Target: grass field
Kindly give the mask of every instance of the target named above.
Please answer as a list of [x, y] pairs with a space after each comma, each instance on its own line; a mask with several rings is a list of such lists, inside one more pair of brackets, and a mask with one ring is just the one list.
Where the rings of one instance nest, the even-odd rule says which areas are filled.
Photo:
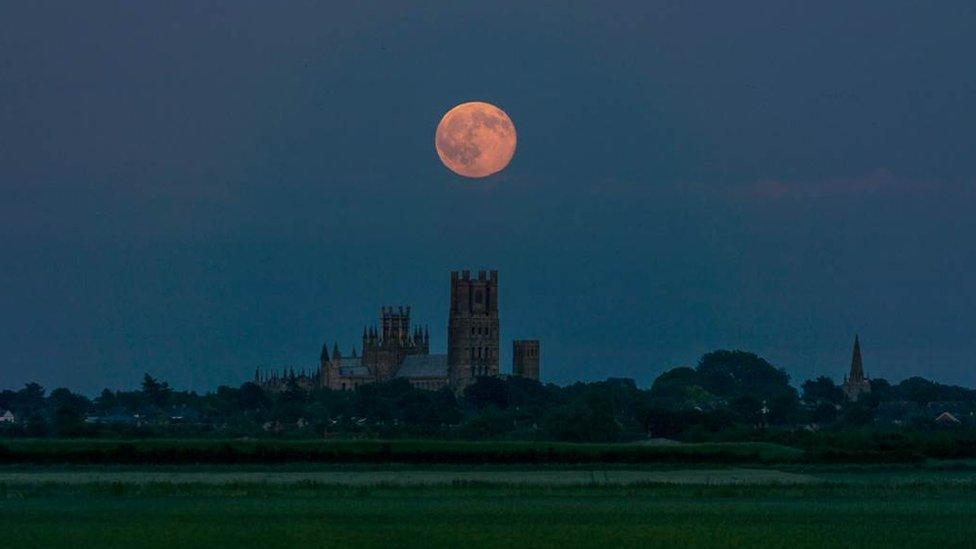
[[976, 532], [976, 462], [913, 462], [864, 465], [841, 460], [836, 464], [788, 447], [756, 443], [702, 444], [578, 444], [423, 441], [7, 440], [0, 442], [0, 547], [342, 547], [347, 546], [590, 547], [715, 547], [917, 546], [970, 547]]
[[971, 468], [832, 468], [782, 471], [773, 468], [629, 469], [588, 470], [578, 469], [517, 470], [509, 467], [478, 468], [306, 470], [280, 471], [276, 468], [194, 467], [145, 468], [121, 467], [34, 467], [0, 467], [0, 534], [4, 547], [175, 547], [510, 546], [634, 546], [752, 546], [781, 547], [850, 546], [885, 547], [913, 546], [970, 547], [976, 536], [976, 472]]
[[90, 440], [68, 439], [0, 439], [0, 463], [94, 464], [109, 463], [138, 464], [180, 464], [199, 463], [230, 464], [293, 463], [451, 463], [462, 464], [503, 463], [664, 463], [683, 462], [706, 463], [789, 463], [804, 460], [804, 451], [774, 444], [750, 442], [687, 444], [581, 444], [538, 442], [483, 442], [420, 440], [222, 440], [206, 439]]

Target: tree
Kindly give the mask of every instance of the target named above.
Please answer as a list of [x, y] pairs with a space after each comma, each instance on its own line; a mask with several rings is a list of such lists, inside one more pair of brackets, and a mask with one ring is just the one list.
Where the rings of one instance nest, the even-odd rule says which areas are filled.
[[512, 431], [515, 425], [514, 418], [511, 412], [498, 409], [494, 407], [487, 407], [478, 415], [462, 426], [462, 434], [467, 438], [478, 440], [490, 439], [497, 438]]
[[400, 396], [396, 403], [396, 418], [406, 424], [432, 427], [455, 424], [461, 420], [461, 413], [454, 395], [448, 388], [434, 392], [415, 389]]
[[168, 403], [172, 390], [166, 382], [159, 382], [146, 372], [141, 386], [141, 390], [148, 403], [159, 407], [163, 407]]
[[553, 398], [549, 393], [546, 386], [542, 385], [539, 381], [522, 377], [517, 376], [507, 379], [507, 383], [510, 399], [510, 405], [519, 407], [534, 406], [543, 406]]
[[839, 404], [845, 401], [845, 397], [843, 391], [840, 387], [836, 385], [832, 379], [826, 376], [820, 376], [815, 380], [808, 380], [803, 383], [802, 387], [804, 400], [812, 403], [825, 402], [835, 404]]
[[742, 397], [750, 397], [770, 402], [776, 399], [797, 399], [796, 390], [789, 385], [789, 376], [783, 369], [775, 367], [757, 355], [749, 352], [720, 350], [706, 354], [700, 360], [696, 370], [702, 386], [711, 393], [730, 400]]
[[118, 405], [118, 399], [116, 394], [105, 387], [98, 397], [95, 398], [93, 404], [96, 410], [103, 412], [110, 410]]
[[976, 400], [976, 392], [962, 387], [945, 385], [918, 377], [910, 377], [892, 388], [901, 399], [923, 404], [938, 401], [967, 401]]
[[49, 405], [55, 409], [62, 406], [74, 409], [80, 414], [86, 413], [90, 409], [91, 401], [86, 397], [82, 395], [73, 393], [69, 390], [65, 388], [57, 388], [51, 392], [47, 398]]
[[859, 427], [864, 426], [873, 422], [875, 413], [874, 409], [858, 400], [845, 408], [842, 415], [841, 420], [845, 425]]
[[558, 440], [573, 442], [609, 442], [616, 441], [620, 432], [620, 426], [614, 417], [612, 408], [608, 399], [593, 396], [589, 398], [577, 399], [568, 404], [554, 408], [546, 417], [544, 421], [544, 429], [549, 435]]
[[663, 408], [650, 408], [641, 414], [642, 416], [641, 420], [647, 435], [654, 438], [675, 438], [681, 434], [691, 423], [686, 412], [681, 412]]
[[31, 437], [45, 437], [48, 433], [48, 426], [42, 415], [38, 413], [34, 413], [28, 417], [26, 424], [26, 434]]
[[44, 396], [46, 391], [42, 386], [35, 382], [31, 382], [26, 384], [24, 388], [17, 392], [15, 398], [13, 407], [22, 415], [28, 415], [38, 413], [44, 408], [45, 402]]
[[663, 373], [654, 380], [650, 389], [651, 397], [666, 398], [683, 399], [687, 393], [689, 388], [701, 385], [697, 371], [689, 367], [677, 367]]
[[505, 381], [492, 377], [479, 377], [475, 382], [467, 387], [464, 393], [465, 400], [478, 410], [482, 410], [491, 405], [501, 409], [509, 408], [511, 397], [508, 386]]
[[768, 409], [762, 400], [752, 395], [745, 395], [734, 398], [729, 404], [729, 407], [738, 417], [743, 422], [755, 426], [761, 425], [767, 422], [767, 417]]
[[833, 423], [837, 419], [838, 415], [837, 407], [835, 405], [828, 402], [820, 402], [812, 412], [811, 415], [811, 420], [816, 423], [823, 424]]
[[386, 382], [365, 384], [356, 388], [354, 406], [357, 414], [375, 421], [387, 422], [396, 419], [397, 403], [405, 395], [417, 390], [406, 379], [396, 378]]
[[83, 421], [84, 417], [83, 413], [80, 409], [68, 404], [61, 404], [55, 410], [53, 421], [53, 425], [56, 435], [63, 437], [72, 437], [81, 435], [83, 430]]
[[880, 378], [874, 378], [869, 381], [871, 389], [870, 394], [879, 401], [886, 401], [891, 400], [894, 396], [894, 391], [890, 383], [886, 379]]
[[252, 382], [247, 382], [242, 384], [237, 395], [237, 405], [240, 410], [245, 411], [264, 409], [268, 408], [270, 404], [270, 400], [261, 387]]

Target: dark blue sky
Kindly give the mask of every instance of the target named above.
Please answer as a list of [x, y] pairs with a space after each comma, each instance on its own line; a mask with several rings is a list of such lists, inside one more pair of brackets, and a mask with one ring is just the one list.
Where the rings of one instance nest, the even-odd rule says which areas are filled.
[[[5, 2], [0, 12], [0, 387], [17, 387], [30, 380], [87, 391], [136, 386], [144, 371], [197, 391], [244, 381], [258, 365], [314, 366], [323, 338], [351, 345], [382, 304], [411, 304], [417, 320], [431, 324], [433, 350], [443, 351], [450, 269], [498, 268], [501, 281], [503, 371], [508, 371], [512, 337], [540, 337], [545, 379], [561, 383], [626, 375], [645, 387], [664, 368], [689, 364], [713, 348], [738, 347], [761, 353], [799, 381], [815, 374], [843, 376], [855, 331], [862, 335], [867, 374], [897, 380], [916, 374], [976, 386], [976, 70], [976, 4], [970, 1], [764, 2], [641, 2], [609, 3], [447, 2], [189, 2], [166, 6], [145, 2]], [[491, 101], [507, 111], [519, 131], [518, 151], [509, 169], [485, 181], [461, 180], [442, 167], [432, 146], [435, 124], [448, 108], [467, 100]]]

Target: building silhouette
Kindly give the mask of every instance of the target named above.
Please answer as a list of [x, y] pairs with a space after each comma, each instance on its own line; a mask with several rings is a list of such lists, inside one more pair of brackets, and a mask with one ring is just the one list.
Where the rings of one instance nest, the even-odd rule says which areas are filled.
[[[459, 392], [479, 377], [499, 377], [499, 340], [498, 273], [492, 269], [472, 276], [470, 271], [451, 271], [450, 286], [450, 307], [447, 331], [447, 354], [430, 354], [429, 329], [411, 325], [410, 306], [381, 307], [378, 325], [364, 327], [359, 354], [355, 346], [345, 355], [335, 342], [330, 353], [327, 342], [321, 349], [318, 372], [287, 370], [256, 372], [254, 382], [272, 391], [292, 389], [308, 390], [319, 387], [337, 390], [350, 390], [365, 384], [399, 378], [405, 379], [418, 388], [436, 390], [447, 387]], [[539, 340], [521, 340], [514, 343], [513, 374], [539, 380]]]
[[853, 348], [851, 365], [849, 373], [845, 377], [842, 388], [844, 393], [848, 399], [853, 401], [858, 399], [860, 395], [871, 391], [870, 381], [864, 373], [860, 345], [858, 336], [856, 334]]
[[538, 340], [515, 340], [513, 343], [513, 375], [539, 380], [539, 349], [540, 345]]
[[498, 273], [494, 271], [479, 271], [477, 278], [471, 278], [469, 271], [451, 272], [451, 303], [448, 326], [448, 368], [447, 375], [449, 384], [453, 387], [464, 387], [475, 378], [484, 376], [493, 377], [498, 376], [499, 368]]

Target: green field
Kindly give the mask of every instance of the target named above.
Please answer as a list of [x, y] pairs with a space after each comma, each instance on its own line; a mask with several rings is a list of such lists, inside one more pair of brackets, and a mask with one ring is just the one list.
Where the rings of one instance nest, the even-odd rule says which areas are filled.
[[488, 442], [413, 440], [290, 440], [149, 439], [144, 440], [0, 439], [0, 464], [21, 463], [56, 464], [181, 464], [200, 463], [223, 464], [338, 463], [410, 463], [501, 464], [524, 463], [544, 464], [561, 463], [667, 463], [683, 462], [704, 463], [790, 463], [806, 460], [802, 450], [774, 444], [754, 442], [684, 444], [586, 444], [535, 442]]
[[526, 442], [208, 440], [9, 440], [0, 443], [0, 547], [138, 547], [445, 546], [490, 547], [725, 546], [806, 547], [850, 545], [880, 547], [915, 546], [969, 547], [976, 535], [976, 462], [919, 462], [859, 464], [867, 455], [848, 454], [836, 460], [779, 445], [756, 443], [696, 444], [565, 444]]
[[4, 547], [110, 547], [469, 546], [596, 546], [727, 546], [803, 547], [847, 545], [877, 547], [917, 546], [970, 547], [976, 536], [976, 470], [964, 464], [952, 467], [770, 468], [560, 468], [530, 469], [511, 467], [265, 467], [203, 466], [150, 468], [9, 466], [0, 469], [0, 533]]

